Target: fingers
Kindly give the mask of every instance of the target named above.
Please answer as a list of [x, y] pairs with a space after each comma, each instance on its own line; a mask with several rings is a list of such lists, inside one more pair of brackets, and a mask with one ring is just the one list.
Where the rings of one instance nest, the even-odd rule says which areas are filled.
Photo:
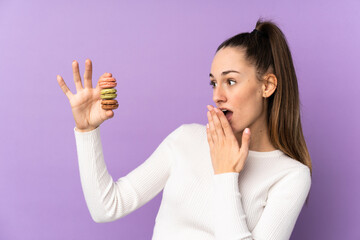
[[209, 143], [211, 142], [212, 144], [214, 141], [214, 140], [212, 136], [212, 134], [210, 130], [210, 120], [209, 120], [211, 117], [211, 115], [209, 111], [207, 113], [208, 121], [209, 123], [207, 125], [207, 134], [209, 135], [207, 135]]
[[70, 99], [73, 95], [65, 83], [65, 82], [61, 76], [59, 75], [57, 75], [57, 79], [58, 83], [62, 90], [68, 98], [70, 101]]
[[226, 137], [235, 137], [233, 133], [232, 129], [229, 122], [228, 121], [224, 113], [220, 110], [218, 110], [216, 116], [217, 114], [217, 118], [218, 117], [221, 124], [223, 130]]
[[99, 79], [104, 78], [112, 77], [112, 74], [110, 73], [105, 73], [99, 77], [101, 78]]
[[236, 141], [236, 138], [234, 134], [230, 124], [225, 115], [221, 110], [210, 105], [207, 105], [207, 107], [211, 113], [211, 117], [209, 120], [209, 124], [211, 120], [212, 122], [213, 120], [213, 125], [215, 128], [215, 133], [217, 134], [217, 138], [220, 140], [227, 138], [231, 140]]
[[[99, 79], [104, 78], [102, 77], [107, 76], [108, 73], [103, 73], [105, 74], [101, 75]], [[96, 87], [99, 87], [99, 82], [98, 80]]]
[[218, 114], [219, 114], [219, 110], [215, 108], [211, 111], [212, 120], [214, 124], [215, 128], [215, 133], [216, 131], [217, 136], [220, 141], [224, 139], [225, 138], [225, 134], [221, 123]]
[[218, 115], [220, 114], [218, 109], [211, 107], [213, 106], [208, 105], [209, 112], [208, 117], [210, 129], [210, 132], [214, 134], [213, 138], [216, 142], [217, 140], [222, 141], [225, 137], [225, 135], [222, 124], [220, 120]]
[[74, 60], [72, 64], [73, 73], [74, 83], [75, 81], [76, 90], [79, 91], [83, 89], [83, 87], [81, 81], [79, 70], [79, 66], [76, 60]]
[[99, 80], [103, 78], [111, 78], [112, 76], [112, 74], [110, 73], [104, 73], [104, 74], [100, 76]]
[[85, 64], [84, 82], [85, 89], [86, 88], [92, 88], [92, 63], [90, 59], [86, 59]]
[[215, 125], [213, 121], [211, 112], [209, 110], [207, 113], [209, 128], [209, 129], [213, 142], [217, 142], [218, 140], [218, 136], [217, 134]]
[[209, 124], [207, 124], [206, 133], [207, 131], [207, 139], [210, 149], [211, 152], [214, 146], [214, 144], [210, 131]]

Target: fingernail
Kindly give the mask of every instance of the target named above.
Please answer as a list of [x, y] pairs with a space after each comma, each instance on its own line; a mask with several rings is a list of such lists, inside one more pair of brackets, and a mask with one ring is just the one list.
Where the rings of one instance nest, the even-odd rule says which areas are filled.
[[246, 128], [244, 132], [247, 134], [249, 134], [250, 133], [250, 129], [248, 128]]
[[207, 128], [209, 128], [209, 124], [207, 124]]
[[220, 111], [216, 108], [214, 108], [215, 112], [219, 112]]

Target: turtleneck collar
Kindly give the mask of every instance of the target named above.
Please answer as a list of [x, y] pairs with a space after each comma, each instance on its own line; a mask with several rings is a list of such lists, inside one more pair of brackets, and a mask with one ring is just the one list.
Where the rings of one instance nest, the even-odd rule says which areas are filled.
[[269, 158], [278, 157], [284, 154], [281, 150], [278, 149], [276, 150], [266, 152], [262, 152], [249, 150], [249, 152], [248, 156], [258, 158]]

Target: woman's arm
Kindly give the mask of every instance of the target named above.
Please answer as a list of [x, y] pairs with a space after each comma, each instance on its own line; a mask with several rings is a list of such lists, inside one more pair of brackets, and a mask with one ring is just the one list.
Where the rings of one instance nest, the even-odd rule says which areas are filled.
[[238, 173], [227, 173], [214, 175], [215, 191], [215, 233], [216, 239], [226, 240], [228, 239], [237, 240], [287, 240], [289, 239], [306, 198], [310, 190], [311, 182], [310, 172], [308, 168], [303, 167], [291, 169], [291, 172], [274, 185], [269, 191], [266, 205], [262, 214], [255, 228], [250, 232], [247, 226], [245, 213], [242, 206], [238, 183]]
[[116, 220], [123, 217], [142, 206], [158, 194], [164, 187], [169, 176], [173, 159], [173, 154], [171, 151], [171, 146], [182, 131], [182, 125], [167, 136], [149, 158], [139, 166], [128, 174], [114, 182], [108, 171], [104, 160], [100, 135], [100, 129], [99, 127], [89, 132], [82, 133], [74, 129], [77, 149], [80, 175], [83, 192], [89, 210], [92, 217], [95, 222], [108, 222]]

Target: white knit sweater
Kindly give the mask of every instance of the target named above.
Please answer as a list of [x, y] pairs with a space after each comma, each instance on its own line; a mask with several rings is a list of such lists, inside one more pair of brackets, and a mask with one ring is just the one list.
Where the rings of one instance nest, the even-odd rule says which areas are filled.
[[310, 189], [311, 181], [309, 167], [287, 156], [280, 150], [265, 152], [250, 151], [243, 170], [239, 173], [234, 172], [214, 175], [206, 133], [206, 126], [197, 123], [181, 125], [166, 137], [148, 159], [132, 171], [114, 182], [105, 165], [100, 136], [100, 128], [85, 133], [79, 132], [74, 129], [76, 141], [81, 182], [86, 202], [91, 215], [95, 222], [110, 222], [125, 216], [144, 205], [163, 190], [162, 202], [157, 215], [152, 240], [235, 240], [239, 239], [274, 240], [282, 240], [289, 239], [297, 219]]

